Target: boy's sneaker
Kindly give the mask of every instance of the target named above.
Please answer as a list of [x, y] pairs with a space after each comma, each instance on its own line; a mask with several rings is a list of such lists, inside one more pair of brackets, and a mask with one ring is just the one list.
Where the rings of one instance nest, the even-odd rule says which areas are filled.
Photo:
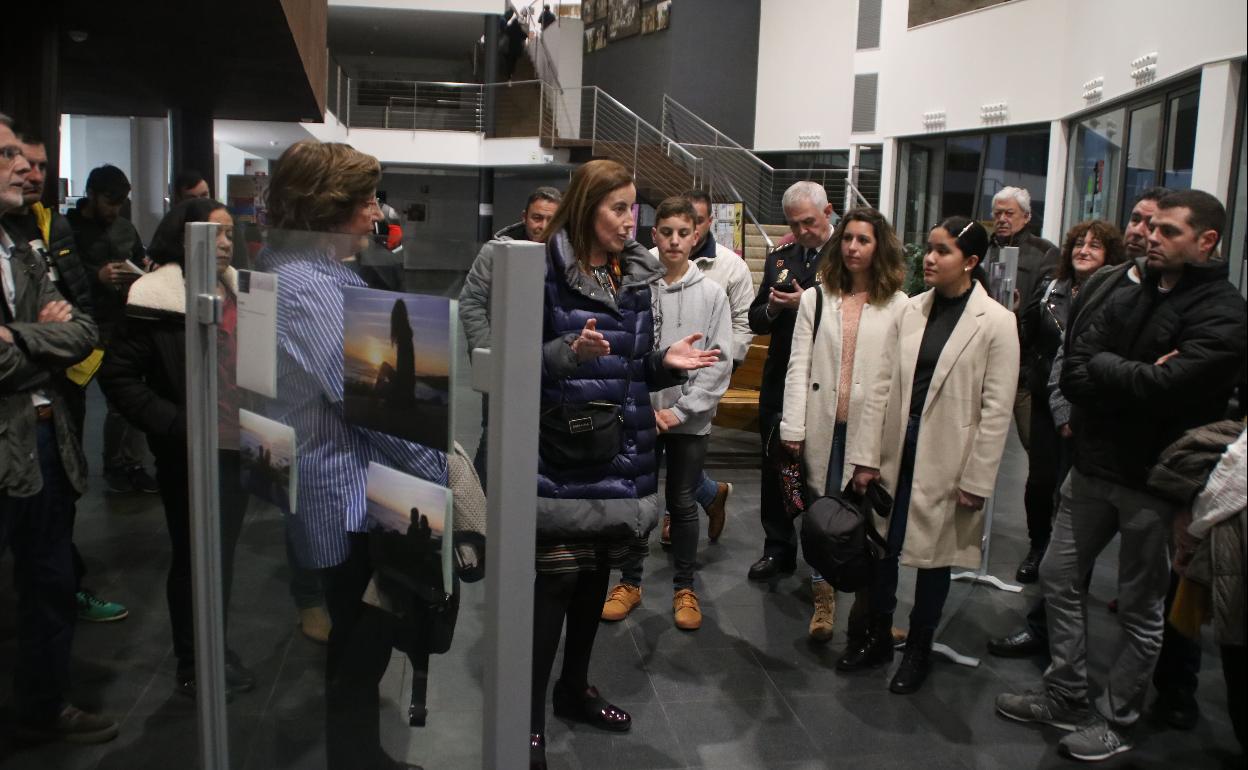
[[102, 743], [114, 739], [118, 734], [118, 725], [114, 721], [102, 716], [83, 711], [71, 705], [66, 705], [57, 717], [47, 722], [37, 723], [19, 723], [16, 727], [16, 733], [19, 738], [32, 742], [62, 741], [81, 744]]
[[624, 583], [615, 585], [604, 604], [600, 619], [607, 621], [621, 621], [641, 602], [641, 588]]
[[80, 621], [101, 623], [121, 620], [128, 617], [128, 610], [124, 605], [100, 599], [90, 592], [85, 590], [76, 592], [77, 610], [77, 617]]
[[1059, 749], [1072, 759], [1084, 761], [1101, 761], [1121, 753], [1131, 750], [1132, 746], [1121, 733], [1117, 732], [1102, 716], [1094, 715], [1079, 726], [1078, 730], [1059, 740]]
[[997, 712], [1004, 717], [1021, 722], [1035, 722], [1050, 725], [1066, 731], [1074, 731], [1080, 729], [1080, 725], [1087, 721], [1090, 713], [1085, 709], [1076, 709], [1068, 707], [1058, 699], [1045, 692], [1028, 692], [1020, 694], [1006, 693], [998, 695], [995, 702]]

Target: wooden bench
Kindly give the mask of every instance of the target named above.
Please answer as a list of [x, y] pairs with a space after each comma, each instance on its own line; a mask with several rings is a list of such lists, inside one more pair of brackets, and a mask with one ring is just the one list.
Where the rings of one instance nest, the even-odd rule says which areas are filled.
[[769, 343], [769, 335], [756, 336], [749, 347], [745, 360], [732, 376], [728, 389], [719, 404], [713, 424], [717, 426], [757, 432], [759, 424], [758, 408], [763, 369]]

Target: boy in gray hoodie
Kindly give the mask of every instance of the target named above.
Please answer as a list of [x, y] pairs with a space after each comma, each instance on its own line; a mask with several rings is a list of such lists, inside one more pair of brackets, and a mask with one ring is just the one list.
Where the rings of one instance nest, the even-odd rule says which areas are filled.
[[[666, 460], [666, 503], [675, 565], [673, 609], [676, 627], [693, 631], [701, 626], [701, 612], [693, 586], [699, 528], [698, 506], [695, 495], [702, 474], [712, 419], [719, 401], [728, 388], [732, 361], [724, 355], [717, 365], [691, 372], [686, 383], [650, 394], [659, 432], [658, 451]], [[656, 341], [661, 348], [698, 331], [705, 336], [696, 344], [704, 349], [732, 350], [731, 310], [724, 289], [709, 279], [688, 258], [696, 239], [695, 212], [688, 200], [674, 196], [660, 203], [652, 235], [666, 274], [651, 287]], [[643, 558], [639, 557], [624, 567], [621, 583], [612, 590], [603, 606], [603, 620], [623, 620], [640, 601]]]

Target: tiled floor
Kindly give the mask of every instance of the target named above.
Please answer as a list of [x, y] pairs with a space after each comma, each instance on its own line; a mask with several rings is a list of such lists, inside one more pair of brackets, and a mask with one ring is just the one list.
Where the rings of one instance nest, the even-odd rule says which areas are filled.
[[[845, 677], [833, 671], [851, 598], [842, 596], [837, 632], [830, 645], [812, 646], [804, 639], [811, 597], [802, 573], [770, 584], [749, 583], [744, 572], [760, 551], [757, 471], [719, 467], [713, 475], [735, 484], [727, 530], [718, 545], [702, 544], [698, 588], [706, 616], [703, 628], [691, 634], [673, 628], [669, 598], [672, 567], [656, 544], [648, 561], [642, 606], [620, 624], [601, 626], [591, 676], [605, 694], [634, 714], [634, 729], [620, 736], [550, 718], [550, 762], [557, 768], [802, 768], [861, 767], [1010, 770], [1066, 766], [1055, 751], [1058, 732], [1005, 722], [993, 714], [992, 698], [1003, 690], [1036, 683], [1040, 663], [986, 657], [977, 669], [940, 662], [922, 691], [908, 698], [887, 693], [887, 671]], [[155, 496], [106, 496], [99, 478], [79, 506], [77, 539], [92, 572], [87, 582], [101, 595], [128, 604], [132, 616], [119, 623], [77, 627], [73, 696], [82, 706], [107, 712], [121, 721], [121, 737], [106, 746], [18, 748], [0, 737], [0, 769], [29, 770], [194, 768], [197, 736], [193, 703], [173, 693], [173, 667], [163, 586], [168, 550], [162, 514]], [[279, 521], [270, 511], [253, 509], [238, 551], [230, 643], [259, 675], [259, 687], [229, 706], [233, 768], [323, 768], [323, 650], [296, 632]], [[405, 724], [410, 672], [406, 659], [396, 655], [383, 685], [383, 738], [389, 753], [431, 769], [480, 767], [483, 585], [464, 586], [464, 603], [452, 652], [432, 659], [429, 725], [415, 730]], [[1204, 715], [1196, 730], [1184, 733], [1144, 724], [1136, 733], [1139, 748], [1109, 763], [1113, 767], [1178, 768], [1244, 767], [1225, 712], [1225, 696], [1217, 650], [1208, 643], [1199, 696]], [[958, 582], [951, 591], [941, 640], [966, 653], [981, 654], [985, 639], [1017, 628], [1035, 589], [1020, 596]], [[993, 545], [993, 573], [1009, 578], [1026, 545], [1020, 495], [1026, 470], [1020, 448], [1012, 443], [1003, 468]], [[1102, 670], [1113, 651], [1118, 628], [1104, 606], [1115, 595], [1113, 547], [1094, 579], [1092, 669]], [[7, 556], [0, 579], [0, 702], [8, 702], [15, 609]], [[468, 447], [476, 443], [476, 396], [460, 390], [457, 434]], [[714, 438], [713, 460], [752, 450], [755, 440], [748, 434], [728, 432]], [[903, 569], [899, 625], [905, 625], [913, 574]], [[98, 457], [98, 402], [93, 402], [94, 430], [89, 430], [89, 456]]]

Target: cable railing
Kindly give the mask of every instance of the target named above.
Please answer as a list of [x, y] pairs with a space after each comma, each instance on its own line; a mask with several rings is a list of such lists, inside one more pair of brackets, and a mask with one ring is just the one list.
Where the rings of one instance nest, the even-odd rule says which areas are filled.
[[714, 197], [723, 196], [731, 189], [731, 197], [742, 202], [759, 217], [772, 222], [780, 222], [784, 220], [781, 202], [784, 191], [795, 181], [809, 180], [820, 183], [827, 192], [829, 200], [840, 208], [871, 204], [879, 196], [879, 173], [858, 168], [822, 169], [775, 169], [753, 153], [669, 96], [664, 94], [661, 124], [664, 134], [702, 160], [708, 192]]

